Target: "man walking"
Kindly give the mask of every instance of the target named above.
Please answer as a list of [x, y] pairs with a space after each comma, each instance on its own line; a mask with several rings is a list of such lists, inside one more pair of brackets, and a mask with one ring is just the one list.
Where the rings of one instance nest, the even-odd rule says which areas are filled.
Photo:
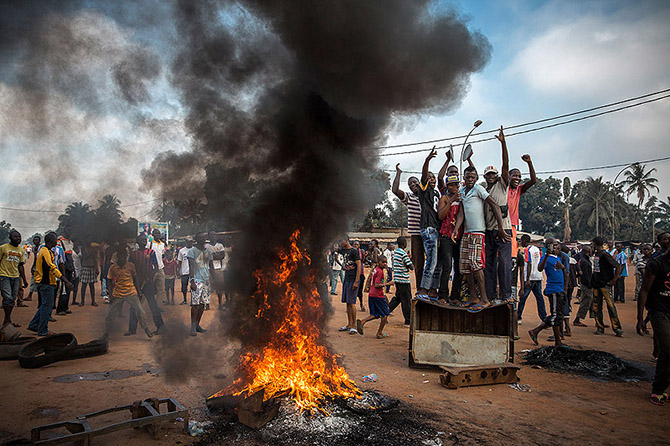
[[625, 303], [625, 278], [628, 277], [628, 272], [627, 263], [628, 257], [623, 247], [622, 243], [619, 242], [615, 244], [615, 251], [613, 255], [615, 259], [621, 266], [621, 274], [618, 280], [614, 284], [614, 301], [617, 302]]
[[138, 292], [139, 286], [135, 266], [132, 262], [128, 262], [128, 253], [125, 246], [120, 245], [116, 251], [116, 262], [110, 265], [107, 277], [111, 282], [111, 294], [112, 298], [111, 303], [105, 322], [105, 331], [102, 339], [107, 339], [111, 333], [114, 321], [121, 311], [124, 303], [127, 302], [138, 316], [140, 325], [150, 339], [153, 335], [147, 324], [145, 313], [138, 297]]
[[621, 265], [603, 248], [604, 240], [599, 236], [592, 240], [595, 253], [592, 278], [591, 284], [593, 289], [593, 307], [596, 323], [596, 330], [594, 334], [599, 335], [604, 334], [603, 305], [607, 305], [608, 312], [611, 322], [611, 326], [617, 337], [623, 337], [623, 333], [622, 328], [613, 299], [608, 290], [616, 280], [620, 277], [621, 269]]
[[187, 304], [187, 296], [189, 285], [189, 263], [187, 258], [187, 254], [193, 246], [193, 239], [190, 235], [185, 238], [185, 246], [180, 249], [177, 256], [178, 266], [178, 270], [180, 271], [181, 279], [181, 291], [183, 296], [183, 300], [181, 306]]
[[524, 258], [525, 262], [524, 271], [525, 274], [521, 288], [522, 292], [518, 306], [518, 323], [521, 323], [522, 316], [526, 301], [532, 291], [536, 299], [537, 310], [540, 320], [544, 320], [547, 316], [545, 302], [542, 293], [542, 275], [538, 268], [542, 256], [540, 250], [537, 246], [529, 244], [531, 240], [529, 234], [525, 234], [520, 238], [521, 245], [524, 250]]
[[583, 246], [577, 269], [577, 273], [580, 289], [580, 294], [579, 307], [575, 318], [573, 322], [573, 326], [587, 327], [587, 325], [581, 322], [592, 308], [593, 294], [593, 290], [591, 285], [592, 279], [592, 270], [591, 257], [592, 251], [590, 246]]
[[41, 246], [41, 234], [34, 234], [32, 241], [32, 245], [33, 261], [31, 267], [31, 277], [30, 288], [28, 296], [24, 301], [32, 301], [32, 294], [37, 292], [37, 285], [35, 281], [35, 266], [40, 246]]
[[344, 278], [344, 272], [342, 268], [343, 260], [342, 256], [339, 252], [339, 247], [336, 243], [332, 248], [330, 259], [332, 274], [330, 286], [331, 290], [330, 291], [331, 295], [336, 295], [336, 288], [339, 279], [343, 284]]
[[644, 309], [648, 308], [654, 335], [654, 340], [658, 353], [655, 375], [650, 398], [650, 402], [656, 405], [665, 405], [670, 399], [666, 391], [670, 384], [670, 252], [666, 251], [663, 255], [648, 261], [644, 273], [642, 286], [638, 300], [637, 313], [637, 321], [636, 332], [643, 337], [647, 329], [644, 320]]
[[61, 278], [67, 287], [73, 286], [67, 279], [63, 277], [58, 267], [54, 262], [54, 254], [51, 250], [56, 246], [57, 240], [56, 234], [52, 232], [47, 234], [44, 239], [45, 243], [39, 250], [35, 264], [35, 281], [37, 285], [37, 290], [39, 298], [39, 306], [33, 318], [29, 324], [28, 330], [36, 332], [40, 336], [45, 336], [54, 334], [48, 330], [48, 325], [54, 305], [55, 293], [57, 283], [57, 279]]
[[157, 268], [153, 277], [153, 283], [155, 291], [156, 300], [165, 302], [165, 280], [164, 263], [163, 261], [166, 248], [166, 243], [162, 241], [163, 235], [159, 229], [154, 229], [152, 232], [153, 239], [149, 245], [148, 248], [154, 251], [157, 263], [156, 262]]
[[363, 269], [358, 251], [351, 246], [348, 237], [344, 237], [340, 242], [341, 252], [344, 260], [343, 267], [345, 274], [344, 281], [342, 287], [342, 303], [346, 303], [347, 320], [347, 324], [339, 329], [339, 331], [347, 331], [351, 334], [358, 334], [356, 327], [356, 313], [357, 291], [359, 284], [359, 278]]
[[[157, 303], [155, 297], [154, 277], [157, 270], [157, 261], [155, 251], [147, 248], [147, 239], [144, 234], [140, 234], [136, 239], [138, 249], [130, 253], [130, 260], [134, 264], [136, 272], [136, 277], [139, 288], [137, 290], [140, 294], [139, 299], [141, 303], [143, 296], [147, 301], [151, 311], [156, 330], [153, 334], [162, 334], [164, 330], [164, 323]], [[129, 321], [129, 329], [124, 335], [128, 336], [136, 334], [138, 317], [136, 312], [131, 305]]]
[[28, 285], [25, 275], [24, 266], [26, 258], [24, 249], [20, 246], [22, 235], [16, 230], [12, 230], [9, 234], [9, 242], [0, 246], [0, 291], [2, 298], [2, 305], [4, 313], [3, 327], [9, 324], [19, 328], [21, 324], [13, 323], [11, 319], [12, 310], [15, 305], [20, 288], [26, 288]]
[[214, 257], [213, 253], [205, 247], [205, 234], [201, 232], [195, 235], [195, 245], [188, 252], [187, 257], [189, 264], [189, 274], [191, 293], [191, 324], [190, 335], [195, 336], [199, 333], [204, 333], [207, 331], [199, 325], [206, 305], [210, 303], [210, 271]]

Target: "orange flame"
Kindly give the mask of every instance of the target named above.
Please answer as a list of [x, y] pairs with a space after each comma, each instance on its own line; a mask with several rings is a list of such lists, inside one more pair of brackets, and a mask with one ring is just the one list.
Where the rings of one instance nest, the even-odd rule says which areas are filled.
[[[360, 392], [343, 368], [337, 365], [335, 356], [323, 345], [319, 344], [320, 330], [316, 322], [323, 316], [323, 308], [313, 275], [308, 282], [309, 292], [299, 291], [299, 285], [305, 285], [304, 281], [300, 282], [297, 274], [298, 268], [311, 265], [311, 258], [297, 245], [300, 233], [298, 229], [291, 235], [289, 248], [278, 252], [279, 261], [272, 271], [257, 270], [253, 274], [257, 281], [257, 292], [253, 297], [260, 300], [259, 307], [256, 317], [266, 319], [275, 334], [268, 345], [259, 352], [250, 352], [244, 355], [240, 366], [241, 378], [209, 398], [230, 394], [237, 395], [250, 395], [264, 387], [266, 400], [274, 396], [289, 395], [302, 410], [326, 412], [321, 405], [325, 398], [342, 397], [360, 397]], [[279, 290], [284, 296], [281, 308], [272, 308], [273, 313], [272, 320], [265, 318], [266, 312], [271, 309], [268, 299], [270, 290]]]

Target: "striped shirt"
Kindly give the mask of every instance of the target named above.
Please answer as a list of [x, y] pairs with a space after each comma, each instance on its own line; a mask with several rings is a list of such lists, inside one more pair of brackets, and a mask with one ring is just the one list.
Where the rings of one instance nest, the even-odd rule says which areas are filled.
[[398, 283], [403, 283], [410, 284], [409, 266], [412, 266], [412, 263], [407, 254], [403, 249], [397, 248], [393, 254], [393, 280]]
[[137, 280], [140, 287], [142, 287], [146, 281], [151, 280], [151, 276], [150, 273], [153, 265], [157, 267], [157, 259], [154, 250], [145, 248], [136, 250], [130, 253], [130, 260], [135, 266]]
[[407, 206], [408, 210], [408, 216], [407, 220], [408, 228], [408, 235], [420, 235], [421, 206], [420, 205], [419, 197], [413, 193], [409, 192], [404, 194], [405, 199], [401, 201]]

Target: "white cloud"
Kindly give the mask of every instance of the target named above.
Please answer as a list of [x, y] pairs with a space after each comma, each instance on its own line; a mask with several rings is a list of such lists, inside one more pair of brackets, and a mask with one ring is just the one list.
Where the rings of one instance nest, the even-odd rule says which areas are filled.
[[506, 72], [509, 77], [518, 77], [532, 89], [538, 92], [565, 98], [624, 98], [630, 93], [644, 93], [666, 87], [670, 76], [670, 14], [668, 10], [632, 20], [628, 13], [615, 16], [593, 15], [582, 17], [577, 16], [568, 22], [550, 26], [543, 32], [531, 38], [525, 48], [521, 49]]

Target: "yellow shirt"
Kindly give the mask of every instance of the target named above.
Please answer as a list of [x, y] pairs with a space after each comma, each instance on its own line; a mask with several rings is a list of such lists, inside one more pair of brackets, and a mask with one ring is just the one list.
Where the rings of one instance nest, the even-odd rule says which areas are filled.
[[54, 262], [54, 253], [45, 246], [42, 246], [38, 253], [38, 255], [35, 264], [35, 283], [41, 284], [57, 285], [56, 279], [61, 277], [61, 273]]
[[0, 246], [0, 276], [6, 277], [17, 278], [19, 277], [19, 265], [25, 263], [25, 250], [20, 246], [15, 247], [8, 243], [7, 243]]
[[116, 298], [120, 298], [137, 295], [133, 279], [136, 275], [135, 265], [131, 262], [126, 262], [123, 267], [120, 267], [116, 264], [112, 264], [108, 272], [107, 278], [114, 282], [112, 296]]

